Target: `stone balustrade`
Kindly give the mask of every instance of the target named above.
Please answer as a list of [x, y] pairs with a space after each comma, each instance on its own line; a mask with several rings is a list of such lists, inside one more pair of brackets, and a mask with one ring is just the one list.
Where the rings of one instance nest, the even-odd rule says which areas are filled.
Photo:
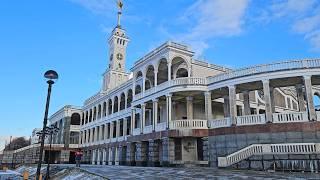
[[175, 120], [171, 121], [170, 125], [170, 129], [206, 129], [208, 128], [207, 124], [207, 120], [192, 119], [188, 120], [189, 119], [186, 119], [182, 120]]
[[206, 78], [198, 77], [185, 77], [183, 78], [178, 78], [168, 81], [167, 81], [149, 89], [134, 96], [134, 100], [137, 100], [150, 95], [154, 93], [159, 92], [169, 87], [181, 85], [207, 85], [207, 80]]
[[264, 124], [266, 123], [266, 119], [264, 114], [254, 114], [256, 115], [252, 115], [240, 116], [236, 117], [237, 125], [240, 126], [245, 125], [260, 124]]
[[305, 122], [309, 121], [307, 112], [292, 112], [288, 113], [273, 113], [273, 123], [281, 123], [298, 122]]
[[146, 125], [143, 129], [143, 133], [145, 134], [152, 133], [153, 129], [153, 126], [151, 125], [147, 126]]
[[208, 123], [208, 127], [211, 128], [215, 128], [226, 127], [230, 127], [232, 123], [230, 118], [221, 118], [223, 119], [219, 119], [209, 120]]
[[[309, 121], [307, 112], [288, 112], [284, 113], [272, 113], [273, 123], [281, 123], [302, 122], [307, 122]], [[265, 124], [266, 123], [266, 119], [265, 114], [254, 114], [256, 115], [237, 116], [236, 119], [236, 126], [251, 125], [261, 124]], [[222, 118], [224, 119], [219, 119], [209, 120], [208, 123], [208, 127], [212, 129], [217, 128], [226, 127], [230, 127], [232, 123], [230, 118]], [[318, 117], [320, 117], [320, 113], [318, 113]]]
[[140, 135], [141, 133], [141, 132], [140, 128], [136, 128], [134, 129], [133, 130], [133, 135]]
[[239, 162], [250, 157], [254, 155], [279, 155], [286, 154], [284, 155], [293, 154], [300, 154], [304, 155], [313, 154], [320, 154], [320, 143], [287, 143], [283, 144], [253, 144], [247, 147], [233, 153], [225, 157], [218, 157], [218, 167], [227, 167]]
[[157, 132], [166, 130], [167, 126], [167, 123], [165, 122], [160, 122], [162, 123], [157, 123], [155, 127], [155, 131]]

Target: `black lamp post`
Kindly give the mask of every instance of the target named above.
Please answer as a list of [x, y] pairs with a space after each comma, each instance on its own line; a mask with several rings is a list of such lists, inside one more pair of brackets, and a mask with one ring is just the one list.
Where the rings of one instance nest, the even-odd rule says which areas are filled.
[[56, 134], [58, 132], [59, 128], [55, 126], [52, 126], [48, 127], [48, 132], [50, 136], [49, 142], [50, 140], [49, 152], [47, 162], [48, 163], [47, 168], [46, 175], [46, 179], [50, 179], [50, 169], [51, 153], [52, 141], [53, 137], [52, 139], [53, 134]]
[[43, 156], [44, 142], [46, 130], [47, 121], [48, 117], [48, 113], [50, 100], [51, 92], [52, 85], [54, 84], [54, 80], [58, 79], [58, 73], [52, 70], [47, 70], [49, 71], [45, 72], [44, 76], [47, 80], [48, 86], [48, 90], [46, 103], [44, 119], [43, 124], [42, 135], [40, 141], [41, 139], [40, 151], [38, 165], [37, 167], [36, 180], [39, 180], [41, 170], [42, 156]]

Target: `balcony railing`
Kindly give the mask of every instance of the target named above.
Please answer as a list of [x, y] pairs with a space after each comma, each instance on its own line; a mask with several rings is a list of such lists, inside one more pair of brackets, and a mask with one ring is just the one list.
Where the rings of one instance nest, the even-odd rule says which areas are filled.
[[239, 126], [246, 125], [261, 124], [265, 124], [266, 122], [265, 115], [263, 114], [260, 114], [256, 115], [252, 115], [240, 116], [236, 117], [238, 127]]
[[157, 123], [155, 127], [155, 131], [157, 132], [166, 130], [167, 126], [167, 123], [165, 122], [160, 122], [162, 123]]
[[320, 59], [305, 59], [307, 60], [302, 60], [288, 61], [276, 63], [260, 65], [255, 66], [246, 68], [239, 69], [225, 73], [224, 73], [214, 76], [208, 78], [208, 83], [210, 84], [230, 79], [246, 76], [257, 74], [270, 72], [281, 71], [296, 69], [313, 68], [319, 68], [320, 66]]
[[158, 92], [162, 90], [172, 86], [183, 85], [205, 85], [207, 84], [207, 80], [206, 78], [198, 77], [186, 77], [182, 78], [178, 78], [168, 81], [167, 81], [149, 89], [145, 91], [135, 95], [134, 98], [136, 100], [140, 99], [143, 97], [148, 96], [156, 92]]
[[273, 116], [273, 122], [276, 123], [281, 123], [298, 122], [305, 122], [309, 121], [307, 112], [292, 112], [288, 113], [274, 113]]
[[232, 123], [230, 118], [221, 118], [223, 119], [219, 119], [209, 120], [208, 123], [208, 127], [210, 128], [214, 128], [212, 129], [217, 128], [226, 127], [230, 127]]
[[186, 120], [175, 120], [171, 121], [170, 125], [170, 129], [206, 129], [208, 128], [207, 124], [207, 120], [189, 119], [191, 120], [184, 119]]
[[133, 130], [133, 135], [140, 135], [141, 133], [141, 132], [140, 128], [136, 128], [134, 129]]
[[153, 126], [151, 125], [147, 126], [145, 126], [143, 130], [144, 135], [145, 134], [152, 133], [153, 129]]

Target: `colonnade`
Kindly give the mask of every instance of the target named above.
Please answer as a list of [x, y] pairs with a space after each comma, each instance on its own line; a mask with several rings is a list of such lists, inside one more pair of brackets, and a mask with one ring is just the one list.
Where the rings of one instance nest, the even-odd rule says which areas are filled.
[[[227, 86], [228, 91], [228, 95], [223, 95], [224, 102], [223, 107], [224, 105], [224, 116], [231, 119], [232, 124], [236, 125], [237, 109], [237, 102], [236, 104], [237, 96], [237, 92], [242, 93], [243, 95], [243, 111], [244, 115], [251, 115], [250, 103], [249, 94], [250, 90], [237, 89], [239, 85], [231, 85]], [[303, 83], [299, 84], [295, 84], [295, 89], [297, 93], [296, 95], [298, 104], [298, 111], [303, 112], [307, 110], [309, 120], [317, 120], [313, 98], [311, 76], [303, 76], [301, 79]], [[265, 117], [267, 122], [273, 122], [273, 114], [275, 113], [274, 90], [276, 87], [270, 85], [270, 81], [273, 79], [265, 79], [260, 81], [262, 85], [263, 96], [265, 111]], [[255, 89], [251, 91], [259, 90], [260, 89]], [[213, 89], [212, 93], [215, 93]], [[212, 119], [209, 116], [208, 119]]]

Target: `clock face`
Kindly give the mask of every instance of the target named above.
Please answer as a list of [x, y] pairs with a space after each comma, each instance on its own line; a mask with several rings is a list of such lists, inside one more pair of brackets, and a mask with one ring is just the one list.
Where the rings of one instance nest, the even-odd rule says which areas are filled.
[[124, 59], [123, 58], [123, 55], [120, 53], [117, 54], [117, 59], [120, 60]]

